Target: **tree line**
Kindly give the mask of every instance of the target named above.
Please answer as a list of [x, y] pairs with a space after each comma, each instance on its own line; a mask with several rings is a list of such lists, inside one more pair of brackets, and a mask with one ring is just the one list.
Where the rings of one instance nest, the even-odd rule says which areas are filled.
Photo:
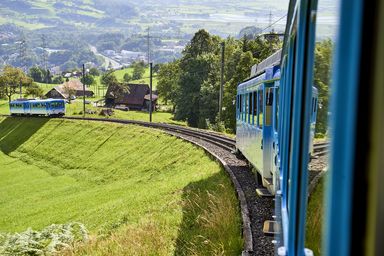
[[[282, 43], [278, 36], [256, 37], [244, 35], [241, 39], [230, 38], [224, 39], [210, 34], [204, 30], [200, 30], [194, 36], [182, 52], [182, 58], [166, 64], [162, 64], [158, 73], [158, 82], [157, 89], [165, 104], [172, 104], [176, 120], [187, 121], [188, 125], [201, 128], [210, 128], [232, 132], [236, 131], [235, 106], [236, 93], [238, 84], [250, 77], [251, 66], [260, 62], [282, 47]], [[319, 105], [316, 132], [322, 134], [326, 133], [328, 117], [328, 106], [330, 74], [330, 64], [333, 46], [330, 39], [316, 44], [315, 59], [314, 85], [319, 89]], [[218, 107], [220, 82], [221, 51], [220, 46], [223, 41], [225, 45], [224, 91], [222, 107], [222, 115], [219, 120], [219, 111]]]
[[[235, 107], [236, 89], [238, 84], [249, 77], [251, 66], [261, 61], [280, 48], [282, 43], [277, 35], [266, 38], [260, 38], [253, 39], [245, 35], [242, 39], [236, 39], [231, 37], [224, 39], [217, 36], [211, 35], [205, 30], [199, 30], [187, 45], [182, 53], [182, 58], [166, 64], [161, 65], [158, 74], [158, 83], [157, 88], [160, 96], [162, 97], [166, 104], [172, 103], [176, 120], [185, 120], [190, 126], [202, 128], [213, 128], [219, 130], [226, 129], [234, 133], [236, 127], [235, 112]], [[225, 45], [224, 91], [222, 109], [222, 115], [219, 120], [219, 111], [218, 106], [220, 82], [221, 50], [221, 44], [223, 41]]]

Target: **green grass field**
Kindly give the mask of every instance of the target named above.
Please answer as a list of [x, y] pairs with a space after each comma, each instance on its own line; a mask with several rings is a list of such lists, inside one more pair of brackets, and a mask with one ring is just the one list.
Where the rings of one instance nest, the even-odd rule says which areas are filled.
[[306, 234], [306, 247], [312, 250], [315, 255], [322, 255], [321, 251], [322, 241], [322, 229], [324, 214], [324, 203], [325, 181], [326, 177], [322, 177], [315, 189], [309, 200], [308, 205], [307, 213]]
[[107, 124], [92, 122], [42, 118], [0, 118], [0, 160], [2, 167], [0, 171], [0, 230], [4, 232], [20, 232], [30, 227], [39, 230], [53, 223], [66, 223], [72, 221], [78, 221], [85, 224], [91, 235], [91, 241], [86, 244], [79, 244], [64, 253], [70, 255], [216, 255], [240, 255], [242, 245], [240, 234], [241, 224], [238, 206], [234, 191], [228, 178], [218, 164], [205, 155], [203, 151], [179, 139], [164, 134], [159, 131], [131, 125]]

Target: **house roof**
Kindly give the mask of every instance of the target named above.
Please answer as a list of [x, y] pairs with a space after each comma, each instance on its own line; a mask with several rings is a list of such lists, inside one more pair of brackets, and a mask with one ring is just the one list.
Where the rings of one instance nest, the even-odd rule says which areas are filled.
[[[61, 95], [65, 98], [68, 98], [68, 94], [66, 93], [65, 92], [64, 87], [68, 86], [69, 87], [77, 91], [83, 91], [83, 85], [80, 80], [71, 80], [67, 82], [64, 82], [62, 85], [56, 86], [48, 92], [47, 93], [48, 95], [50, 91], [55, 90]], [[85, 91], [88, 92], [92, 91], [90, 90], [86, 87], [85, 86]]]
[[[153, 93], [152, 94], [152, 101], [156, 101], [158, 99], [158, 95], [157, 95]], [[144, 99], [149, 101], [150, 99], [150, 94], [146, 94], [148, 95], [145, 95]]]
[[[149, 88], [148, 84], [128, 84], [129, 92], [118, 95], [116, 99], [115, 100], [115, 104], [135, 105], [142, 106], [144, 103], [144, 98], [149, 92]], [[106, 98], [113, 98], [112, 95], [112, 90], [111, 86], [107, 89]]]

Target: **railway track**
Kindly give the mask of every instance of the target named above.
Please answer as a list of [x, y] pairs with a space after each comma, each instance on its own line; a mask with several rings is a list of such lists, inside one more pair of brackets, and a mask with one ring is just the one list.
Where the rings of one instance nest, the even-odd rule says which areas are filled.
[[312, 155], [313, 158], [317, 158], [317, 157], [325, 155], [329, 153], [329, 142], [321, 142], [323, 143], [318, 143], [314, 144], [313, 149], [314, 153]]

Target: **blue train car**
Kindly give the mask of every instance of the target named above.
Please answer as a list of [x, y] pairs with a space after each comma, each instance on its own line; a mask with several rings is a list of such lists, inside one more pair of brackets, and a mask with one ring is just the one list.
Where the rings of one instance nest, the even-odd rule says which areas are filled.
[[384, 120], [383, 116], [384, 98], [384, 1], [373, 0], [369, 1], [359, 0], [341, 0], [340, 7], [339, 27], [334, 58], [331, 107], [331, 151], [328, 178], [324, 239], [324, 255], [384, 255], [384, 183]]
[[46, 99], [44, 100], [16, 100], [10, 102], [10, 111], [11, 115], [33, 115], [54, 116], [61, 116], [65, 114], [65, 101], [62, 99]]
[[[256, 76], [240, 84], [237, 91], [236, 132], [236, 144], [239, 151], [243, 154], [256, 170], [262, 184], [271, 194], [275, 194], [277, 188], [279, 183], [279, 140], [278, 129], [280, 102], [279, 104], [280, 86], [280, 65], [281, 51], [278, 51], [257, 66]], [[318, 94], [317, 89], [313, 87], [311, 111], [311, 137], [309, 147], [309, 154], [313, 149], [313, 141], [315, 133], [315, 129], [317, 110], [317, 101]]]

